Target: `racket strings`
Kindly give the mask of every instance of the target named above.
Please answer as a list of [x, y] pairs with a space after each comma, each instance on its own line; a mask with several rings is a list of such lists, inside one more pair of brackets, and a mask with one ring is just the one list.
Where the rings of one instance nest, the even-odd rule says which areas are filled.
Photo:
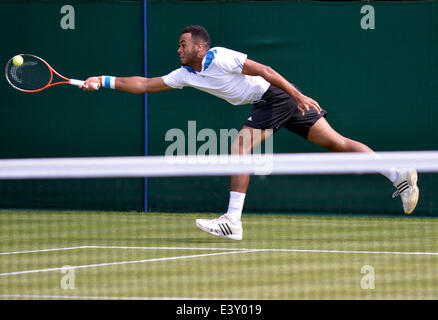
[[22, 66], [15, 66], [10, 60], [6, 69], [6, 74], [7, 78], [11, 85], [15, 87], [20, 90], [37, 90], [42, 88], [46, 86], [51, 81], [52, 75], [51, 71], [47, 65], [42, 61], [35, 57], [26, 55], [22, 55], [24, 60]]

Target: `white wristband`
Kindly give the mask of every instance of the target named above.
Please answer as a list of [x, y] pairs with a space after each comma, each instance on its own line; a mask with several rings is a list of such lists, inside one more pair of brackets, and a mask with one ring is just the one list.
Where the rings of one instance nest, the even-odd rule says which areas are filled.
[[116, 77], [108, 76], [102, 76], [102, 81], [101, 79], [102, 85], [102, 86], [108, 88], [115, 89], [115, 81]]

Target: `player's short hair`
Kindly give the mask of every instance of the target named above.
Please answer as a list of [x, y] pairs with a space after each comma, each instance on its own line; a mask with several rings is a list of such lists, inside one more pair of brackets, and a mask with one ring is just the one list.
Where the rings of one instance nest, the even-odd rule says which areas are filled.
[[195, 41], [199, 41], [199, 40], [206, 43], [209, 48], [210, 46], [210, 37], [206, 29], [203, 27], [199, 25], [191, 25], [186, 27], [182, 30], [182, 34], [187, 33], [191, 33], [193, 39], [194, 37]]

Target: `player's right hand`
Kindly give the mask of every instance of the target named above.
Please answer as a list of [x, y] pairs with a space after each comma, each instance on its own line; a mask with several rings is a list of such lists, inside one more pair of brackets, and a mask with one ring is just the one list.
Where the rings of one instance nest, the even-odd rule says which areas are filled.
[[312, 108], [319, 113], [321, 113], [322, 109], [316, 101], [311, 98], [304, 95], [305, 94], [301, 94], [296, 98], [297, 106], [298, 109], [304, 117], [305, 112], [310, 110], [310, 108]]
[[[98, 89], [101, 85], [101, 77], [91, 77], [86, 80], [85, 80], [84, 84], [81, 88], [85, 91], [93, 91], [98, 90]], [[98, 84], [97, 89], [93, 86], [93, 82], [94, 84]]]

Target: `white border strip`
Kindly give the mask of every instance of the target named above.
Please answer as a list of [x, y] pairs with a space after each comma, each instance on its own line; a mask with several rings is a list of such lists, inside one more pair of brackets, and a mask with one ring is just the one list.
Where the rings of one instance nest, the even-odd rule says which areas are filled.
[[25, 299], [75, 299], [98, 300], [234, 300], [232, 299], [200, 298], [176, 297], [122, 297], [100, 296], [74, 296], [52, 295], [42, 295], [20, 294], [0, 294], [0, 298]]

